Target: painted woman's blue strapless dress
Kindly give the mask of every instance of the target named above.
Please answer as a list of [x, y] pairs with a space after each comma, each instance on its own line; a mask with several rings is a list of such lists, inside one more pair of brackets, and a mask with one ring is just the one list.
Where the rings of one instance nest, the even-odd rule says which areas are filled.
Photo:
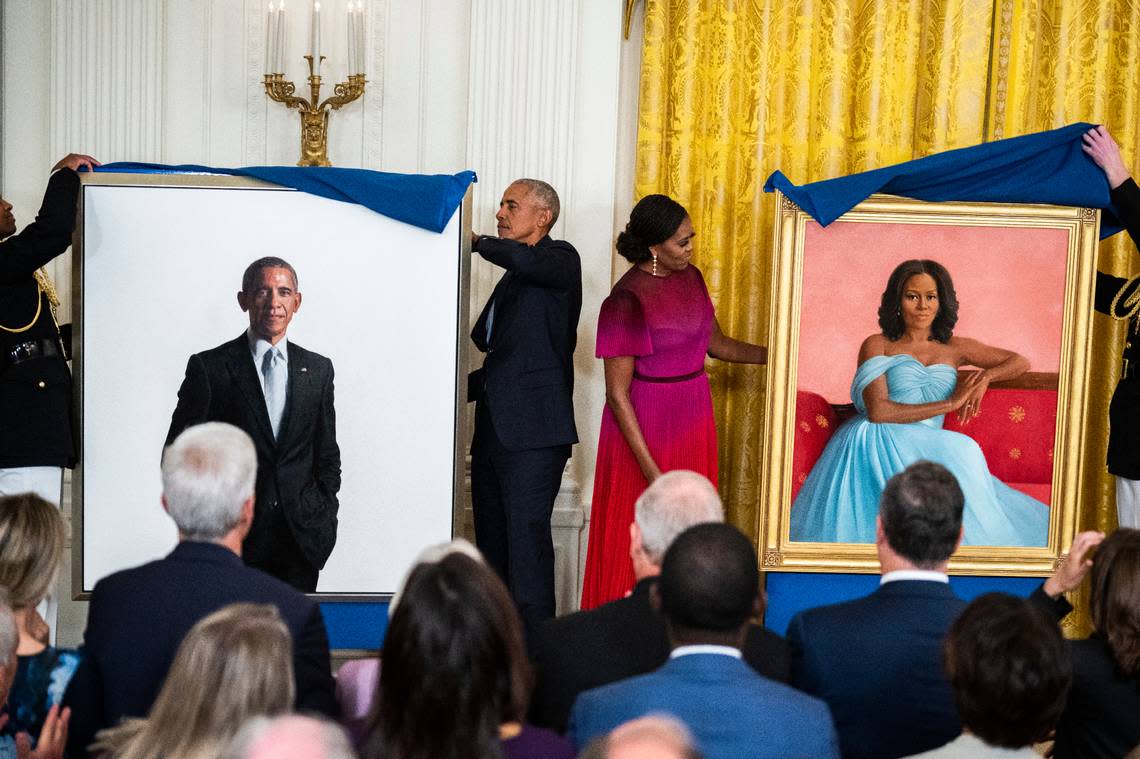
[[965, 496], [963, 545], [1008, 546], [1046, 546], [1049, 506], [1008, 486], [990, 474], [982, 450], [969, 436], [942, 429], [942, 415], [912, 423], [873, 423], [867, 418], [863, 392], [872, 381], [885, 374], [890, 399], [898, 403], [917, 404], [944, 400], [952, 394], [957, 381], [957, 369], [947, 364], [924, 365], [911, 355], [873, 356], [858, 367], [850, 393], [859, 414], [837, 429], [801, 488], [791, 508], [790, 537], [793, 541], [873, 543], [880, 495], [888, 479], [915, 461], [928, 460], [942, 464], [956, 476]]

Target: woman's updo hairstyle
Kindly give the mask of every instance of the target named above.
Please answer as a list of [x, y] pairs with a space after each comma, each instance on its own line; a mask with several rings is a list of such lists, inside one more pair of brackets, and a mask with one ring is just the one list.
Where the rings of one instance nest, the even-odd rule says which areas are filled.
[[659, 194], [644, 196], [634, 207], [624, 231], [618, 234], [616, 245], [617, 252], [632, 263], [637, 264], [651, 260], [652, 256], [649, 248], [665, 241], [672, 237], [688, 214], [684, 207], [668, 196]]

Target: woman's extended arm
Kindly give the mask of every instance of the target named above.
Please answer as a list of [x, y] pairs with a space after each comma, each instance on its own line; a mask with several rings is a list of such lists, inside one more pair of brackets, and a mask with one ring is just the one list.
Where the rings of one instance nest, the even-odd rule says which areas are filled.
[[980, 367], [980, 371], [971, 374], [959, 384], [959, 389], [964, 388], [968, 391], [960, 412], [960, 418], [963, 423], [967, 422], [979, 413], [981, 400], [991, 382], [1009, 380], [1019, 377], [1029, 369], [1029, 362], [1021, 355], [1009, 350], [988, 346], [978, 341], [968, 338], [952, 338], [951, 345], [960, 349], [960, 363]]
[[[966, 396], [970, 391], [968, 387], [959, 386], [951, 396], [945, 400], [919, 404], [910, 404], [897, 402], [890, 399], [885, 374], [872, 381], [863, 391], [863, 398], [869, 421], [876, 423], [913, 423], [955, 411], [962, 406]], [[874, 335], [866, 339], [860, 348], [859, 364], [876, 355], [882, 355], [881, 335]]]
[[619, 356], [603, 359], [606, 390], [606, 402], [613, 413], [618, 426], [647, 481], [651, 483], [662, 474], [648, 448], [634, 410], [629, 393], [634, 372], [635, 358], [631, 356]]
[[710, 356], [717, 359], [737, 363], [766, 364], [768, 348], [727, 337], [721, 330], [718, 320], [714, 317], [714, 322], [708, 350]]

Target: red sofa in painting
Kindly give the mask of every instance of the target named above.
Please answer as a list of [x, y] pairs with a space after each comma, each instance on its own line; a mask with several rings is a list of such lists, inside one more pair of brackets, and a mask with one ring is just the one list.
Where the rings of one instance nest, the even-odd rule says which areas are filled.
[[[980, 415], [963, 426], [955, 414], [946, 415], [943, 428], [968, 435], [978, 443], [984, 454], [991, 473], [1007, 484], [1047, 504], [1051, 502], [1053, 452], [1056, 428], [1057, 395], [1055, 380], [1035, 383], [1035, 387], [1005, 387], [989, 389], [983, 399]], [[792, 480], [792, 501], [837, 427], [851, 413], [850, 406], [834, 407], [816, 392], [797, 390]]]

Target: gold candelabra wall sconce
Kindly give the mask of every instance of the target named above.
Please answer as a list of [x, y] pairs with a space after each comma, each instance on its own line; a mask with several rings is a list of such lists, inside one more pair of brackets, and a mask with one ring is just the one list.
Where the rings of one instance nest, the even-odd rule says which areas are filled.
[[291, 81], [286, 81], [282, 73], [266, 74], [264, 80], [267, 95], [274, 101], [282, 103], [288, 108], [298, 108], [301, 122], [300, 131], [301, 142], [299, 166], [331, 166], [327, 153], [329, 116], [331, 110], [336, 110], [362, 96], [365, 90], [366, 81], [363, 74], [349, 74], [347, 81], [338, 83], [334, 87], [334, 94], [320, 102], [321, 76], [315, 73], [313, 56], [305, 55], [310, 71], [309, 77], [310, 99], [295, 95], [296, 85]]
[[300, 159], [297, 166], [331, 166], [328, 156], [328, 130], [330, 113], [360, 98], [365, 93], [363, 3], [348, 2], [348, 54], [350, 70], [358, 72], [348, 74], [347, 80], [334, 84], [332, 95], [321, 101], [321, 65], [326, 57], [320, 54], [320, 34], [321, 10], [319, 1], [313, 4], [310, 44], [312, 52], [304, 57], [309, 69], [309, 98], [297, 95], [295, 82], [286, 80], [283, 71], [283, 49], [285, 45], [286, 18], [284, 11], [284, 1], [275, 9], [271, 0], [267, 28], [267, 72], [264, 76], [264, 87], [269, 98], [299, 112], [300, 120]]

